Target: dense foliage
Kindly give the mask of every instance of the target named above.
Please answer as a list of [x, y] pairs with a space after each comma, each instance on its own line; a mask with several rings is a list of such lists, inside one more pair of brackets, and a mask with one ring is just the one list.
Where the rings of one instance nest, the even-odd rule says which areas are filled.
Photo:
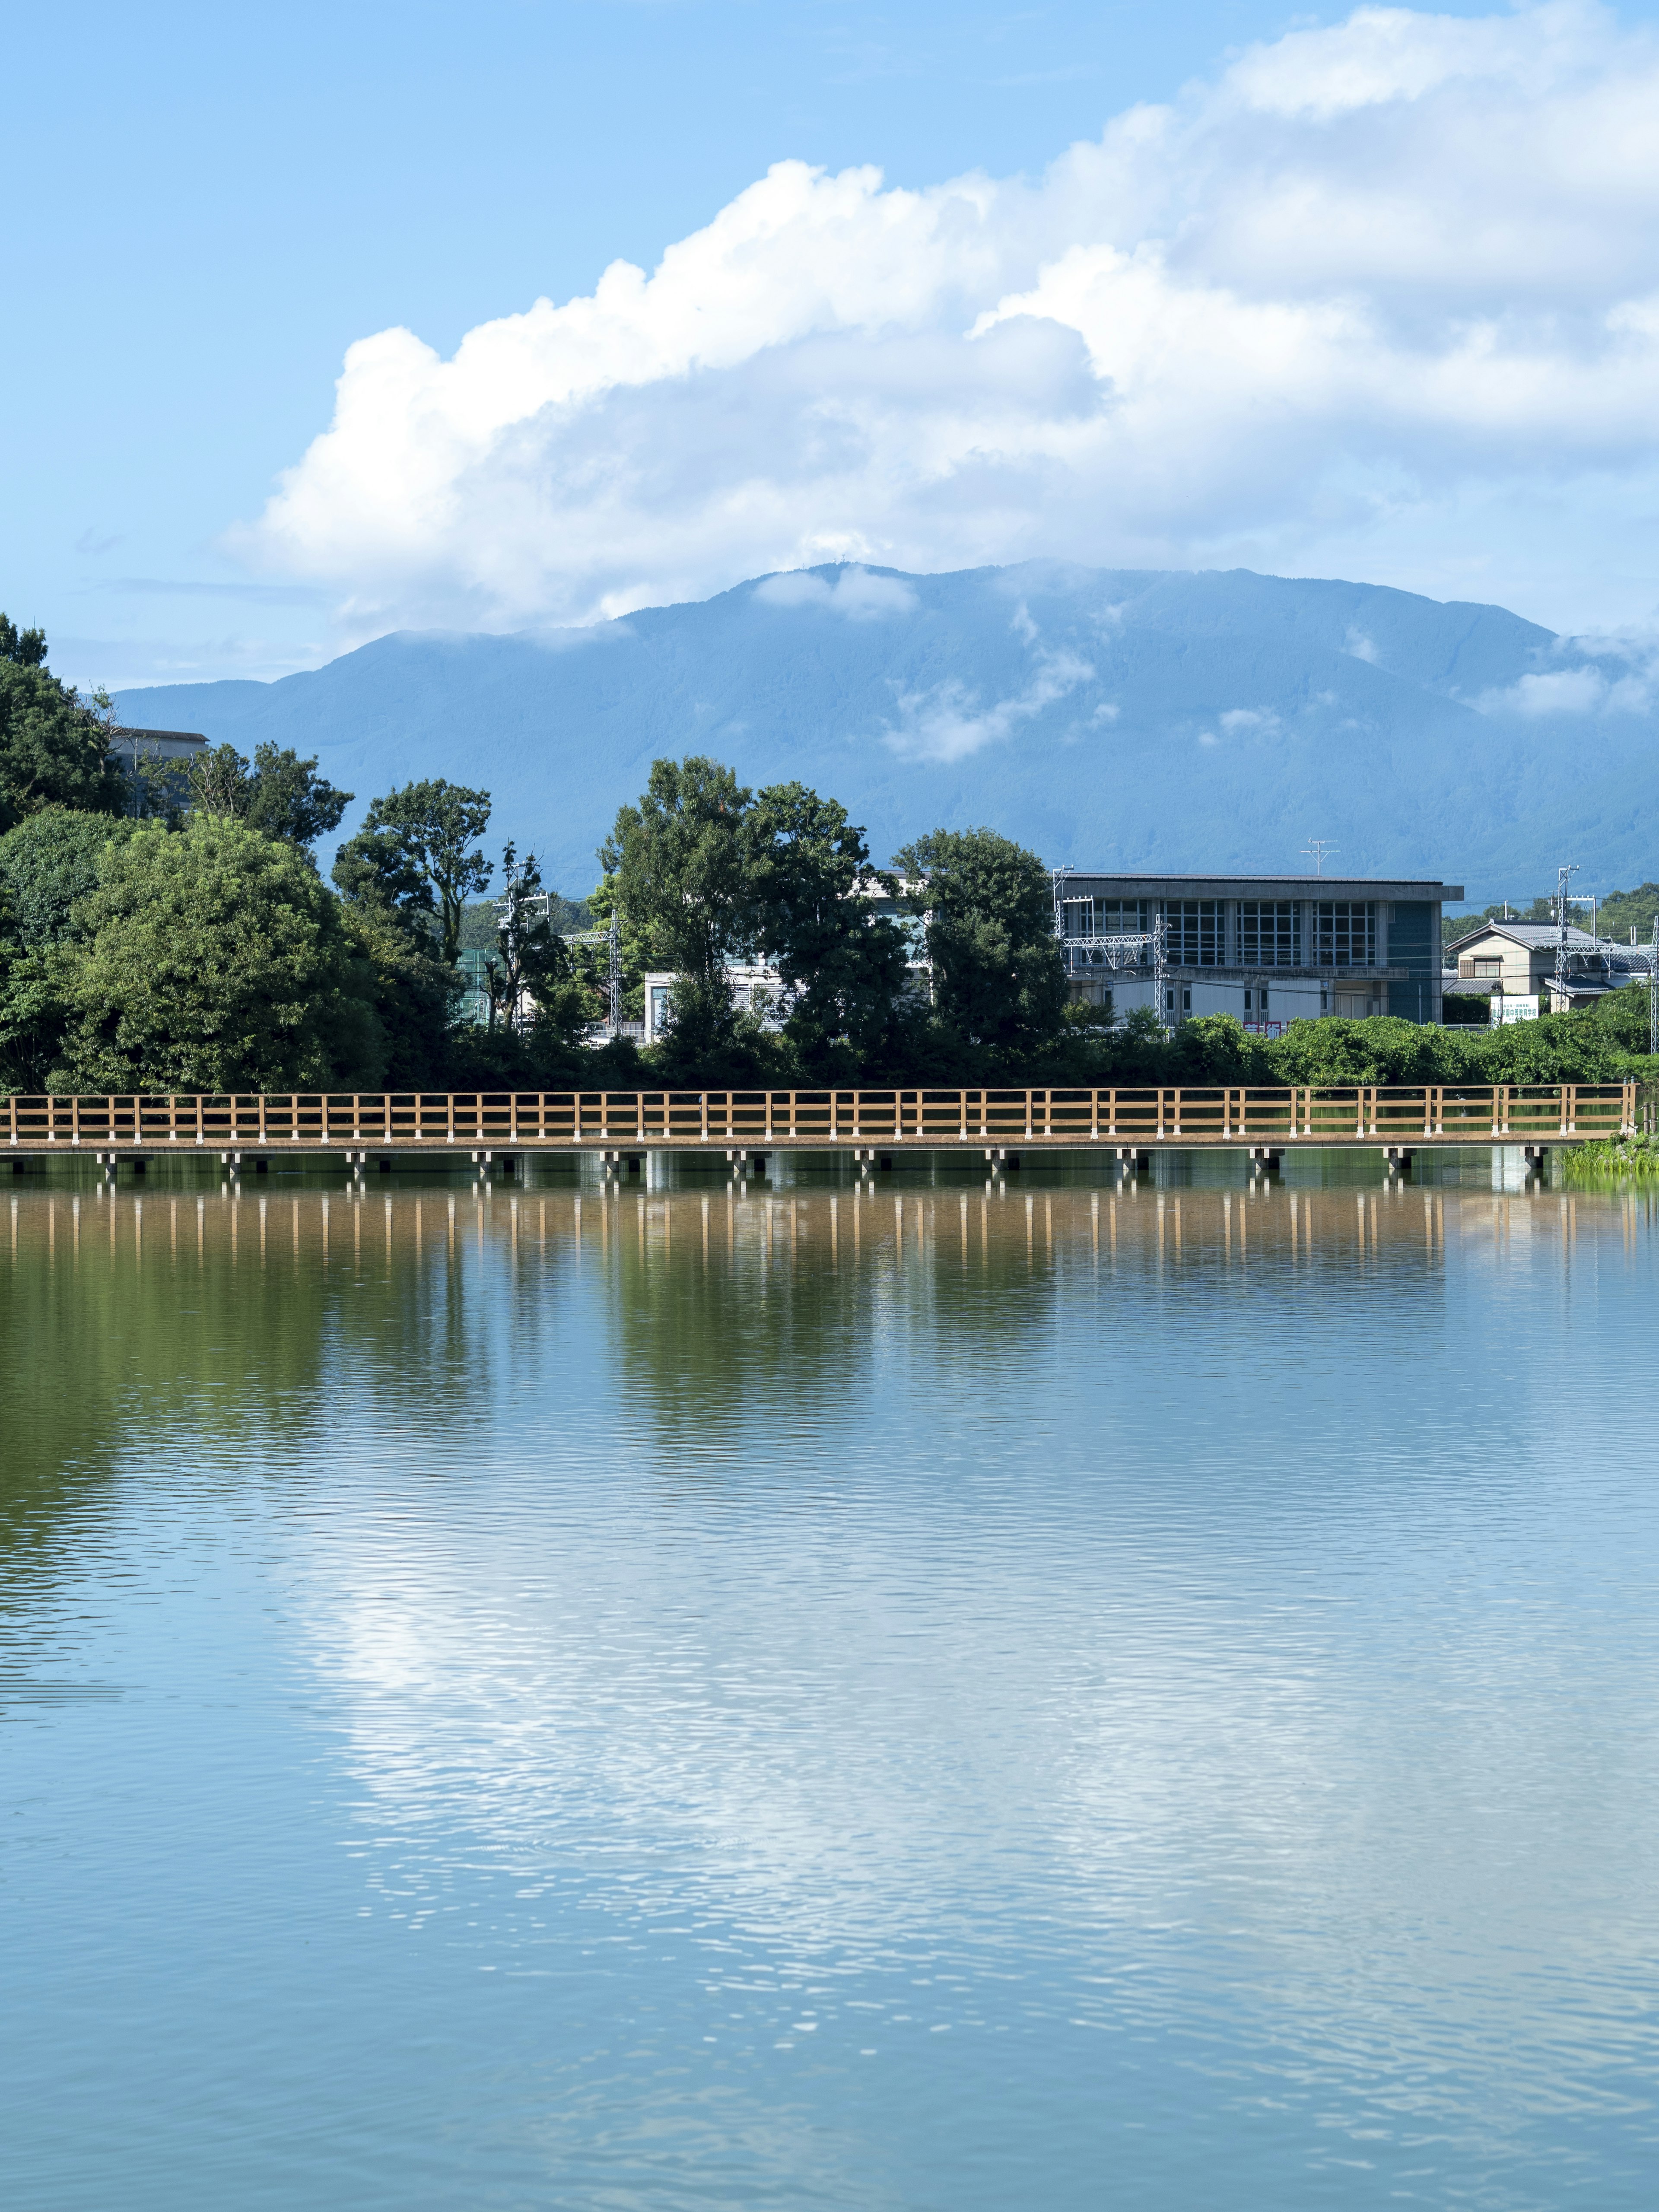
[[109, 722], [102, 713], [82, 703], [73, 688], [52, 676], [46, 663], [46, 639], [40, 629], [21, 630], [0, 613], [0, 832], [46, 807], [56, 805], [112, 813], [119, 811], [125, 794], [125, 780], [109, 752]]
[[210, 748], [189, 767], [187, 782], [198, 811], [239, 819], [265, 836], [306, 848], [338, 825], [355, 794], [333, 787], [317, 774], [317, 757], [301, 761], [295, 751], [267, 742], [258, 746], [251, 763], [229, 743]]
[[54, 978], [68, 1020], [53, 1088], [100, 1092], [379, 1088], [385, 1062], [370, 979], [356, 957], [339, 908], [310, 863], [291, 848], [227, 817], [197, 816], [177, 835], [154, 823], [103, 853], [96, 889], [77, 907], [76, 937], [61, 947]]

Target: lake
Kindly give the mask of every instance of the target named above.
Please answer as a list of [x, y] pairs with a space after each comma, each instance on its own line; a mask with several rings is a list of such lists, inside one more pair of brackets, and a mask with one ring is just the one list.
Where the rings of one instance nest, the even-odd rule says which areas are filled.
[[1659, 1892], [1656, 1208], [1644, 1196], [1524, 1186], [1516, 1160], [1478, 1152], [1428, 1162], [1401, 1187], [1363, 1159], [1302, 1155], [1257, 1188], [1228, 1159], [1171, 1160], [1132, 1187], [1042, 1164], [994, 1182], [959, 1166], [736, 1186], [685, 1164], [610, 1188], [563, 1164], [511, 1182], [272, 1174], [230, 1188], [189, 1164], [106, 1189], [69, 1170], [14, 1179], [0, 1232], [6, 1382], [1, 1506], [6, 2196], [22, 2212], [359, 2212], [1005, 2211], [1299, 2212], [1309, 2207], [1646, 2208], [1655, 2189]]

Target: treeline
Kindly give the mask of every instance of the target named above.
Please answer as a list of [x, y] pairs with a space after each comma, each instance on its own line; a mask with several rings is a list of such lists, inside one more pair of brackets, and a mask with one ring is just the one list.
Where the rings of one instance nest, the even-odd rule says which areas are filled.
[[[1569, 920], [1575, 927], [1587, 927], [1593, 918], [1599, 936], [1624, 943], [1633, 929], [1637, 943], [1650, 943], [1656, 915], [1659, 915], [1659, 884], [1648, 880], [1630, 892], [1613, 890], [1596, 901], [1594, 909], [1574, 902]], [[1540, 894], [1523, 906], [1507, 902], [1493, 902], [1480, 912], [1443, 916], [1443, 946], [1449, 946], [1473, 933], [1483, 921], [1504, 921], [1554, 927], [1558, 919], [1555, 898]]]
[[[701, 757], [659, 762], [600, 850], [601, 882], [580, 906], [544, 893], [535, 858], [502, 848], [499, 878], [517, 894], [514, 926], [480, 927], [498, 866], [485, 852], [490, 794], [440, 779], [413, 782], [375, 799], [324, 881], [311, 851], [353, 802], [293, 751], [262, 744], [250, 760], [222, 744], [188, 765], [112, 758], [109, 702], [83, 702], [46, 669], [45, 637], [0, 620], [0, 1083], [11, 1091], [159, 1091], [872, 1085], [1605, 1080], [1646, 1066], [1646, 991], [1617, 993], [1594, 1012], [1489, 1030], [1443, 1031], [1387, 1019], [1296, 1023], [1283, 1038], [1256, 1038], [1224, 1016], [1196, 1020], [1166, 1036], [1148, 1009], [1116, 1022], [1072, 1000], [1053, 931], [1051, 880], [1040, 858], [991, 830], [931, 832], [878, 867], [843, 806], [796, 781], [750, 791], [728, 767]], [[648, 1050], [595, 1036], [607, 1006], [607, 947], [568, 942], [572, 925], [603, 931], [616, 916], [626, 1013], [639, 1015], [647, 971], [676, 976], [667, 1036]], [[739, 1007], [731, 986], [732, 965], [764, 959], [780, 979], [769, 1006]], [[465, 948], [484, 951], [484, 1024], [458, 1020]]]

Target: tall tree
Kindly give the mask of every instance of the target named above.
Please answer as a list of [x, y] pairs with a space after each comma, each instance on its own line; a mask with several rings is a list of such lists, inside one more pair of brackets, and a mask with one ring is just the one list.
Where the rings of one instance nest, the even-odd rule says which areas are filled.
[[342, 848], [332, 872], [334, 881], [347, 897], [376, 904], [410, 927], [431, 915], [436, 921], [441, 958], [453, 967], [459, 951], [465, 907], [468, 898], [488, 888], [493, 869], [474, 842], [482, 836], [490, 817], [490, 794], [440, 779], [413, 782], [370, 803], [362, 830]]
[[637, 805], [623, 805], [599, 857], [634, 930], [649, 941], [657, 961], [677, 975], [671, 1015], [680, 1056], [714, 1065], [726, 1053], [734, 1031], [736, 1010], [726, 964], [750, 950], [752, 916], [747, 890], [742, 824], [752, 796], [729, 769], [705, 757], [690, 756], [680, 762], [659, 759], [652, 765], [647, 789]]
[[620, 903], [635, 928], [648, 932], [662, 964], [699, 984], [717, 982], [726, 963], [748, 950], [752, 920], [747, 892], [743, 826], [752, 793], [738, 783], [734, 772], [708, 757], [693, 756], [678, 762], [659, 759], [652, 764], [646, 792], [636, 805], [623, 805], [599, 857], [607, 872], [614, 875]]
[[110, 723], [96, 708], [104, 699], [90, 707], [46, 666], [46, 639], [40, 629], [23, 630], [0, 614], [0, 832], [44, 808], [53, 805], [109, 814], [120, 813], [127, 793], [118, 766], [110, 757]]
[[1065, 973], [1054, 930], [1051, 878], [1039, 857], [988, 829], [957, 832], [936, 830], [896, 854], [894, 865], [908, 881], [906, 903], [923, 921], [937, 1015], [965, 1042], [1007, 1064], [1048, 1048], [1060, 1033], [1066, 997]]
[[906, 981], [908, 942], [902, 928], [876, 912], [872, 893], [893, 890], [892, 881], [872, 872], [864, 830], [851, 823], [845, 807], [796, 781], [763, 788], [743, 822], [742, 842], [750, 936], [781, 977], [786, 1031], [809, 1073], [816, 1076], [848, 1075], [882, 1055]]
[[56, 955], [70, 1021], [54, 1086], [104, 1091], [207, 1091], [379, 1087], [385, 1049], [370, 1003], [374, 991], [345, 933], [340, 907], [301, 854], [234, 820], [196, 817], [177, 835], [150, 823], [101, 856], [98, 886], [77, 910], [80, 936]]
[[268, 742], [257, 745], [252, 763], [228, 742], [209, 749], [191, 763], [188, 774], [189, 790], [198, 812], [240, 819], [265, 835], [307, 849], [338, 824], [355, 795], [332, 786], [317, 774], [318, 757], [301, 760], [295, 750]]

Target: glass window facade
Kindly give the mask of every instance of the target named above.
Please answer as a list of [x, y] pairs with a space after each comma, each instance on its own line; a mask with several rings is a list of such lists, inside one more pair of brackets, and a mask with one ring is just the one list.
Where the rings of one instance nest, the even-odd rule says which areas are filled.
[[1246, 967], [1294, 967], [1301, 963], [1300, 906], [1297, 902], [1241, 901], [1239, 909], [1239, 965]]
[[1376, 966], [1376, 907], [1373, 902], [1320, 901], [1314, 907], [1314, 963], [1319, 967], [1361, 968]]
[[1218, 899], [1170, 902], [1166, 907], [1167, 957], [1170, 965], [1180, 967], [1218, 967], [1225, 963], [1224, 906]]
[[1062, 900], [1062, 928], [1066, 938], [1144, 934], [1149, 928], [1147, 900], [1123, 900], [1094, 897]]

